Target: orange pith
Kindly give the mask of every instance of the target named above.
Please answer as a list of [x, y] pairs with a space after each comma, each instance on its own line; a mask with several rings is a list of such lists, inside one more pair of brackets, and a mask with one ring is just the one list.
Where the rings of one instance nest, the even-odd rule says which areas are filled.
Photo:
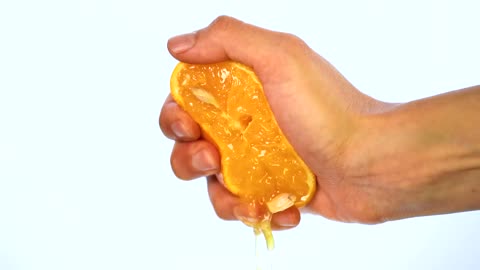
[[263, 206], [278, 195], [284, 193], [293, 195], [294, 203], [297, 207], [304, 206], [311, 198], [315, 189], [315, 178], [313, 174], [294, 150], [279, 128], [264, 94], [262, 85], [252, 69], [236, 62], [223, 62], [209, 65], [195, 65], [179, 63], [172, 74], [171, 81], [171, 94], [174, 99], [201, 127], [205, 138], [214, 143], [219, 150], [221, 157], [221, 168], [226, 188], [244, 200], [257, 206]]

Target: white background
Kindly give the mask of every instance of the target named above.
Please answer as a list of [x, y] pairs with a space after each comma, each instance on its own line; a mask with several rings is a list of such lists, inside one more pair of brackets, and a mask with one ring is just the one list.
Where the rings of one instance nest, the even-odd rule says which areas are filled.
[[[239, 223], [222, 221], [216, 217], [208, 201], [204, 179], [185, 183], [176, 179], [168, 166], [172, 143], [163, 137], [158, 127], [157, 118], [164, 99], [169, 91], [169, 77], [176, 62], [166, 51], [168, 37], [204, 27], [219, 15], [226, 14], [263, 27], [296, 34], [331, 62], [362, 91], [385, 101], [403, 102], [477, 84], [480, 80], [480, 22], [478, 1], [356, 1], [352, 0], [306, 1], [195, 0], [176, 1], [122, 0], [42, 1], [2, 0], [0, 4], [0, 270], [118, 269], [254, 269], [253, 237], [250, 230]], [[277, 245], [275, 269], [480, 269], [480, 212], [458, 214], [410, 219], [372, 226], [333, 222], [317, 216], [305, 216], [297, 229], [276, 234]]]

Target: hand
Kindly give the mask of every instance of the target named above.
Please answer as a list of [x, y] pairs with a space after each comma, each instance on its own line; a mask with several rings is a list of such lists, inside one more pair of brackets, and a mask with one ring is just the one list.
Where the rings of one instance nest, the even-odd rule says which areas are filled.
[[[263, 84], [266, 96], [279, 125], [289, 141], [317, 177], [318, 188], [313, 198], [305, 210], [332, 219], [347, 222], [377, 223], [389, 220], [434, 213], [453, 210], [441, 208], [432, 211], [433, 197], [437, 201], [445, 195], [432, 196], [432, 194], [446, 194], [441, 188], [446, 185], [425, 185], [436, 175], [435, 166], [422, 171], [415, 170], [415, 165], [410, 161], [427, 162], [432, 155], [424, 155], [425, 160], [419, 160], [419, 150], [429, 154], [432, 148], [404, 138], [424, 138], [425, 133], [431, 132], [427, 128], [395, 129], [397, 125], [388, 125], [392, 111], [398, 112], [396, 120], [408, 116], [411, 121], [426, 110], [409, 114], [409, 105], [401, 106], [380, 102], [361, 93], [342, 76], [339, 72], [298, 38], [292, 35], [265, 30], [228, 17], [220, 17], [205, 29], [189, 34], [175, 37], [169, 40], [168, 48], [172, 56], [183, 62], [204, 64], [230, 60], [237, 61], [252, 67]], [[214, 146], [200, 137], [200, 127], [168, 96], [160, 116], [160, 126], [166, 136], [176, 141], [171, 158], [172, 169], [179, 178], [186, 180], [208, 175], [208, 190], [211, 201], [218, 216], [227, 220], [247, 218], [238, 199], [227, 191], [221, 183], [219, 154]], [[275, 230], [295, 227], [300, 221], [299, 211], [293, 207], [273, 216], [272, 226]], [[412, 167], [405, 168], [402, 162]], [[429, 127], [426, 119], [424, 127]]]
[[[227, 17], [220, 17], [206, 28], [191, 34], [172, 38], [167, 45], [172, 55], [180, 61], [192, 63], [210, 63], [231, 60], [239, 61], [253, 68], [263, 83], [265, 92], [279, 125], [293, 146], [317, 176], [319, 188], [308, 208], [313, 212], [336, 220], [370, 222], [373, 208], [358, 200], [362, 199], [358, 190], [349, 188], [342, 179], [343, 157], [350, 139], [358, 127], [356, 114], [377, 110], [385, 105], [360, 93], [349, 83], [328, 63], [314, 52], [303, 42], [295, 36], [264, 30]], [[219, 217], [229, 220], [237, 218], [233, 212], [240, 202], [225, 189], [214, 174], [220, 173], [219, 154], [213, 145], [200, 138], [200, 128], [169, 96], [163, 107], [160, 119], [160, 126], [167, 137], [176, 140], [171, 159], [171, 164], [174, 172], [180, 179], [191, 179], [206, 175], [208, 179], [208, 189], [212, 203]], [[297, 225], [300, 219], [299, 211], [293, 208], [274, 215], [272, 225], [278, 229]]]

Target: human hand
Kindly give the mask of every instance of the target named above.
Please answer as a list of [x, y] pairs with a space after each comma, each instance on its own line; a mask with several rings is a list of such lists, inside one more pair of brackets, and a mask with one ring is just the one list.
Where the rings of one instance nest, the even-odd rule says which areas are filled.
[[[183, 62], [201, 64], [233, 60], [252, 67], [262, 83], [267, 98], [278, 123], [286, 137], [316, 176], [319, 188], [305, 210], [331, 219], [347, 222], [374, 223], [428, 213], [425, 209], [430, 202], [425, 201], [417, 203], [436, 190], [425, 188], [425, 192], [418, 193], [413, 174], [403, 176], [396, 166], [400, 161], [386, 162], [382, 157], [392, 157], [392, 153], [402, 148], [403, 138], [384, 144], [378, 143], [385, 125], [378, 123], [376, 115], [384, 115], [398, 106], [380, 102], [361, 93], [352, 85], [332, 66], [297, 37], [287, 34], [269, 31], [249, 25], [228, 17], [220, 17], [207, 27], [194, 33], [175, 37], [169, 40], [168, 48], [173, 57]], [[221, 183], [219, 154], [213, 145], [201, 138], [200, 127], [168, 96], [160, 116], [160, 126], [166, 136], [176, 141], [171, 158], [172, 169], [179, 178], [186, 180], [208, 175], [208, 190], [211, 201], [218, 216], [226, 220], [249, 219], [248, 214], [237, 198], [227, 191]], [[292, 228], [300, 222], [299, 210], [293, 207], [272, 216], [272, 229]], [[412, 158], [408, 155], [404, 155], [405, 161]], [[418, 146], [412, 153], [418, 153]], [[382, 171], [381, 175], [371, 174]]]
[[[312, 212], [321, 214], [329, 218], [348, 221], [352, 220], [349, 213], [340, 213], [336, 202], [330, 198], [332, 191], [336, 200], [340, 195], [353, 206], [358, 205], [354, 198], [347, 198], [348, 189], [344, 191], [336, 182], [342, 177], [343, 157], [350, 138], [356, 130], [356, 113], [378, 109], [382, 104], [360, 93], [350, 84], [329, 64], [309, 48], [299, 39], [291, 35], [264, 30], [227, 17], [220, 17], [208, 27], [189, 35], [174, 38], [169, 41], [168, 47], [172, 55], [180, 61], [192, 63], [210, 63], [231, 60], [239, 61], [253, 68], [263, 83], [265, 92], [279, 125], [293, 146], [317, 176], [319, 187], [316, 195], [308, 207]], [[218, 215], [224, 219], [237, 219], [234, 210], [239, 203], [236, 197], [229, 193], [217, 179], [220, 167], [219, 155], [214, 146], [200, 137], [200, 128], [169, 96], [162, 110], [160, 124], [165, 135], [177, 141], [172, 152], [171, 165], [177, 176], [183, 179], [191, 179], [206, 175], [209, 176], [208, 187], [211, 200]], [[294, 226], [298, 224], [300, 217], [297, 209], [292, 208], [273, 216], [272, 225], [277, 228]], [[355, 220], [362, 221], [362, 217], [356, 217]]]

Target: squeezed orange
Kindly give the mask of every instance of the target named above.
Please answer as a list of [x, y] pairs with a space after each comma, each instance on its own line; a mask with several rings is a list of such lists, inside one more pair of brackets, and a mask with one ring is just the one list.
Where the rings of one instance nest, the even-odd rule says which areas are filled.
[[201, 127], [204, 137], [217, 146], [221, 157], [221, 170], [225, 187], [231, 192], [253, 206], [263, 215], [259, 222], [254, 224], [246, 224], [255, 228], [256, 233], [263, 232], [267, 240], [268, 247], [273, 249], [273, 240], [270, 229], [271, 214], [284, 210], [291, 206], [302, 207], [312, 198], [316, 185], [315, 176], [298, 155], [283, 134], [277, 123], [264, 94], [262, 84], [252, 69], [239, 63], [231, 61], [205, 65], [196, 65], [179, 63], [174, 70], [170, 80], [172, 97]]

